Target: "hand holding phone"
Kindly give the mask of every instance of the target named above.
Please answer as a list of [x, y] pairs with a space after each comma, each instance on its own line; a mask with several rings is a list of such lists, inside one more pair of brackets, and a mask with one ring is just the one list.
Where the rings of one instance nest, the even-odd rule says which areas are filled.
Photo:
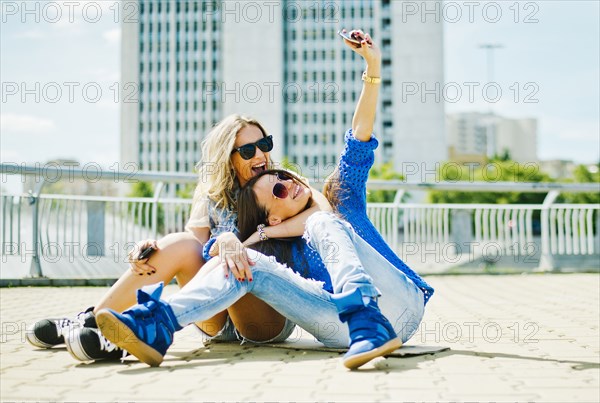
[[361, 43], [364, 38], [362, 38], [358, 32], [354, 32], [351, 34], [344, 29], [338, 31], [338, 35], [339, 35], [346, 40], [350, 42], [354, 43], [356, 48], [360, 48], [362, 46]]
[[138, 257], [138, 260], [142, 260], [150, 257], [155, 250], [152, 246], [150, 246], [143, 250]]

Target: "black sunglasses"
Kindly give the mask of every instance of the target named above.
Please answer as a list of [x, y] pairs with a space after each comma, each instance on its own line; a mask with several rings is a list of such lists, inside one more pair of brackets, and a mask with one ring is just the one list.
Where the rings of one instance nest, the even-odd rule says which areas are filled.
[[[280, 199], [284, 199], [288, 197], [289, 193], [287, 188], [284, 184], [277, 182], [273, 187], [272, 193], [276, 198]], [[290, 174], [283, 172], [278, 172], [274, 175], [276, 175], [278, 180], [283, 181], [295, 180]]]
[[264, 137], [254, 143], [250, 143], [233, 149], [232, 154], [238, 151], [240, 155], [244, 160], [248, 160], [254, 157], [256, 153], [256, 148], [260, 149], [263, 152], [270, 152], [273, 148], [273, 140], [271, 135]]

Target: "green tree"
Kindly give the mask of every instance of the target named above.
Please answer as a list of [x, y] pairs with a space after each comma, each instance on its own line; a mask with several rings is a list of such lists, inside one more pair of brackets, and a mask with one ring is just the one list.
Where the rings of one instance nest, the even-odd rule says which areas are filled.
[[[403, 175], [399, 173], [394, 171], [391, 163], [385, 163], [380, 165], [372, 167], [369, 173], [369, 179], [378, 179], [385, 180], [404, 179]], [[397, 190], [376, 190], [374, 191], [369, 191], [367, 194], [367, 202], [393, 202]]]
[[[154, 197], [154, 186], [150, 182], [142, 181], [138, 181], [132, 186], [132, 190], [128, 195], [129, 197], [150, 198]], [[148, 209], [148, 218], [149, 222], [147, 222], [146, 215], [146, 211], [144, 211], [138, 216], [137, 214], [134, 216], [137, 224], [145, 226], [150, 226], [153, 219], [153, 209], [151, 204], [144, 204], [144, 209]], [[159, 204], [157, 210], [157, 231], [160, 233], [164, 233], [165, 227], [164, 228], [165, 215], [163, 206]], [[136, 207], [130, 203], [128, 206], [128, 211], [132, 211]]]
[[592, 169], [584, 165], [577, 166], [573, 175], [573, 180], [568, 182], [583, 183], [594, 183], [598, 185], [596, 192], [586, 193], [569, 193], [561, 194], [556, 202], [569, 203], [585, 203], [596, 204], [600, 203], [600, 163], [592, 166]]
[[[441, 181], [455, 182], [466, 181], [472, 182], [479, 181], [494, 183], [507, 181], [514, 182], [552, 182], [551, 178], [545, 173], [541, 172], [537, 164], [529, 163], [523, 164], [504, 159], [507, 155], [503, 155], [498, 159], [494, 159], [483, 165], [477, 166], [471, 166], [450, 162], [443, 164], [439, 171], [439, 177]], [[434, 203], [477, 203], [522, 204], [533, 204], [542, 203], [546, 193], [506, 192], [475, 192], [453, 191], [433, 191], [429, 192], [430, 201]]]
[[182, 185], [177, 189], [176, 194], [177, 198], [189, 199], [193, 198], [194, 193], [197, 185], [196, 183], [187, 183], [183, 185]]

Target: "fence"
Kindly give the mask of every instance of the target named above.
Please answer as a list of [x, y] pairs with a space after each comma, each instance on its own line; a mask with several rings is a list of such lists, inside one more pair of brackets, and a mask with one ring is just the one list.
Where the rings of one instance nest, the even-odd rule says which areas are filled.
[[[598, 229], [600, 225], [600, 206], [591, 204], [554, 204], [559, 192], [595, 192], [598, 188], [595, 184], [456, 183], [412, 184], [399, 181], [369, 181], [369, 189], [393, 189], [398, 191], [393, 203], [369, 203], [367, 210], [369, 217], [391, 247], [414, 268], [438, 272], [473, 261], [507, 256], [520, 257], [523, 261], [544, 270], [557, 268], [557, 258], [567, 256], [587, 256], [597, 261], [600, 254]], [[18, 257], [29, 264], [28, 275], [34, 277], [44, 276], [49, 265], [67, 257], [71, 262], [83, 259], [90, 261], [102, 257], [104, 265], [109, 260], [123, 267], [128, 252], [137, 240], [157, 238], [167, 233], [183, 231], [192, 200], [161, 197], [165, 183], [196, 183], [195, 175], [146, 173], [107, 173], [102, 179], [109, 180], [129, 179], [156, 182], [154, 197], [144, 198], [43, 194], [44, 177], [57, 174], [30, 167], [19, 167], [1, 164], [2, 174], [36, 175], [42, 179], [30, 193], [17, 195], [1, 195], [1, 237], [3, 265], [10, 264], [8, 257]], [[544, 192], [548, 194], [541, 205], [401, 203], [403, 191], [435, 190], [461, 191], [499, 191]], [[73, 177], [83, 177], [83, 172], [69, 170]]]

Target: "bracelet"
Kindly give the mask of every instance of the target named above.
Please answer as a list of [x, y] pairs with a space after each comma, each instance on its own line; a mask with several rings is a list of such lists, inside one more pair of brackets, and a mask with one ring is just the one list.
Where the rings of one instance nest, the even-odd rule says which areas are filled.
[[264, 224], [260, 224], [257, 226], [257, 230], [259, 235], [259, 240], [261, 241], [265, 241], [269, 239], [264, 230], [264, 228], [267, 226]]
[[365, 82], [371, 84], [380, 84], [381, 82], [381, 78], [379, 77], [371, 77], [367, 75], [366, 71], [363, 71], [362, 77], [361, 79]]
[[202, 254], [205, 261], [206, 262], [208, 262], [212, 257], [209, 253], [209, 252], [211, 248], [215, 243], [217, 239], [215, 238], [217, 237], [212, 237], [214, 238], [209, 239], [203, 247], [203, 251]]

